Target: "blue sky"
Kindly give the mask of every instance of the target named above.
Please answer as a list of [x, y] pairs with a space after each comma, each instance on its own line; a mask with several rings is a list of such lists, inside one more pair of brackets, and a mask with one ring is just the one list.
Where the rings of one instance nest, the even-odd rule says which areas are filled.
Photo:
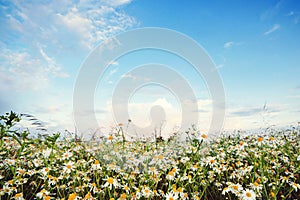
[[[72, 110], [74, 84], [81, 65], [92, 49], [111, 36], [137, 28], [150, 27], [161, 27], [175, 30], [189, 36], [201, 45], [212, 58], [223, 81], [226, 97], [226, 114], [224, 129], [240, 129], [257, 128], [274, 124], [278, 126], [296, 124], [300, 119], [300, 17], [300, 2], [296, 0], [244, 1], [190, 1], [168, 0], [164, 1], [130, 0], [83, 0], [43, 1], [1, 1], [0, 2], [0, 112], [3, 113], [12, 109], [17, 112], [33, 114], [52, 129], [75, 131]], [[200, 110], [206, 110], [201, 119], [200, 127], [205, 131], [209, 122], [211, 107], [211, 100], [203, 79], [196, 77], [193, 70], [177, 58], [169, 54], [161, 52], [144, 51], [122, 57], [111, 65], [105, 75], [100, 81], [95, 96], [95, 109], [99, 111], [97, 117], [102, 128], [112, 125], [110, 105], [111, 96], [118, 80], [134, 66], [155, 61], [171, 65], [189, 81], [195, 92]], [[169, 128], [179, 123], [180, 105], [171, 93], [156, 86], [142, 88], [130, 101], [130, 117], [143, 126], [149, 124], [149, 109], [154, 105], [161, 105], [166, 111]], [[267, 110], [262, 109], [266, 102]]]

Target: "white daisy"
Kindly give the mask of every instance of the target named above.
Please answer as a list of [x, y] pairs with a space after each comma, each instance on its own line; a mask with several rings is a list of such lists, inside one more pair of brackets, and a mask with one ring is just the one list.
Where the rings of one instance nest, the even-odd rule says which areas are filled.
[[64, 173], [71, 173], [71, 172], [74, 168], [74, 162], [70, 161], [67, 163], [66, 163], [63, 169]]
[[166, 195], [166, 200], [174, 200], [178, 199], [178, 198], [177, 194], [175, 194], [172, 192], [168, 193]]
[[242, 200], [255, 200], [256, 199], [256, 195], [254, 191], [252, 190], [247, 189], [244, 191], [243, 192], [241, 196]]
[[119, 185], [117, 180], [111, 177], [106, 178], [108, 179], [103, 179], [107, 181], [106, 182], [103, 186], [104, 187], [109, 187], [111, 191], [113, 186], [116, 187], [120, 186]]

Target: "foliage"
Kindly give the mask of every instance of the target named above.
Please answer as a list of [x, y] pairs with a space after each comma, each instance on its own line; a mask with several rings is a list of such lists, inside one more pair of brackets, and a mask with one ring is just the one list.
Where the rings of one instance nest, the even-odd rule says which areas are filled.
[[70, 138], [59, 141], [59, 134], [55, 134], [44, 139], [33, 139], [28, 137], [28, 133], [12, 129], [15, 123], [20, 122], [20, 116], [12, 112], [1, 117], [0, 154], [0, 199], [113, 199], [244, 199], [300, 199], [299, 175], [300, 167], [300, 132], [298, 128], [294, 128], [287, 130], [269, 130], [264, 133], [245, 135], [241, 132], [237, 133], [224, 134], [210, 141], [206, 134], [195, 133], [194, 129], [189, 130], [189, 141], [180, 141], [175, 137], [167, 141], [126, 141], [118, 128], [115, 134], [110, 135], [98, 142], [83, 143]]

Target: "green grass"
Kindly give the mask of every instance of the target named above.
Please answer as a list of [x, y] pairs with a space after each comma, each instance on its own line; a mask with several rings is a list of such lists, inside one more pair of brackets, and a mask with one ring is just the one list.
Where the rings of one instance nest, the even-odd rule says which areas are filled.
[[110, 135], [98, 142], [85, 143], [76, 141], [72, 138], [65, 138], [59, 141], [59, 135], [55, 134], [41, 139], [31, 139], [27, 131], [22, 132], [13, 130], [14, 124], [19, 121], [19, 116], [9, 112], [6, 116], [1, 116], [0, 133], [0, 199], [113, 199], [268, 199], [300, 199], [300, 179], [299, 175], [300, 167], [300, 136], [299, 127], [288, 130], [270, 130], [266, 132], [247, 136], [240, 132], [223, 135], [208, 141], [206, 134], [199, 134], [190, 130], [190, 139], [184, 142], [174, 138], [168, 141], [126, 141], [117, 127], [115, 134]]

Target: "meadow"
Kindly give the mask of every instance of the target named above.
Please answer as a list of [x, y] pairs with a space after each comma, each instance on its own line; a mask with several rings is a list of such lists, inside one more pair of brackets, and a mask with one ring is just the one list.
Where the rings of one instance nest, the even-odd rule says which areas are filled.
[[21, 120], [19, 115], [12, 112], [0, 117], [0, 200], [13, 199], [19, 200], [26, 199], [64, 199], [68, 200], [83, 199], [116, 199], [165, 199], [169, 200], [184, 199], [241, 199], [245, 200], [260, 199], [300, 199], [300, 126], [283, 129], [266, 129], [250, 135], [240, 131], [225, 133], [213, 138], [192, 128], [185, 133], [189, 136], [185, 141], [179, 140], [177, 134], [168, 140], [146, 138], [141, 140], [129, 141], [124, 138], [122, 125], [118, 126], [110, 133], [96, 142], [83, 142], [72, 137], [62, 137], [57, 133], [38, 138], [30, 136], [30, 131], [13, 128]]

